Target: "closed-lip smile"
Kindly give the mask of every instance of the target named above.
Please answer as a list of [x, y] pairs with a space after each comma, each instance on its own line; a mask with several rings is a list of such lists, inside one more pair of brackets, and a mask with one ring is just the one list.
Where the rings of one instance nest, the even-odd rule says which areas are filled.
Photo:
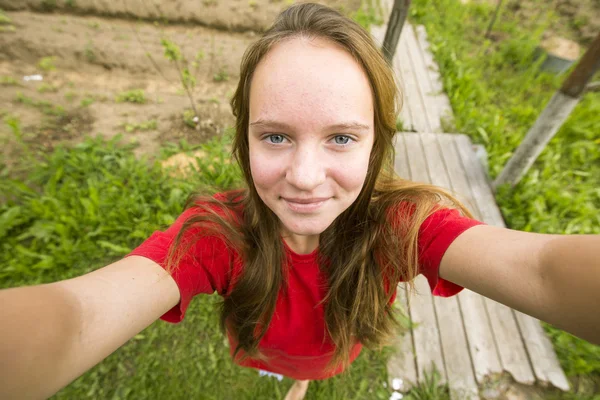
[[321, 202], [328, 199], [327, 197], [319, 198], [302, 199], [300, 198], [288, 198], [282, 197], [285, 201], [301, 204], [309, 204]]

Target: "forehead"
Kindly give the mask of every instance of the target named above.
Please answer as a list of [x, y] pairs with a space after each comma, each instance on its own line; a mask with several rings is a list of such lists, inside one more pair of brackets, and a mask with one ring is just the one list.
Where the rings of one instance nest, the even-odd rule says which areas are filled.
[[370, 85], [366, 74], [356, 60], [342, 47], [328, 40], [319, 38], [305, 38], [299, 37], [277, 43], [259, 63], [252, 78], [250, 94], [250, 122], [260, 119], [273, 119], [299, 126], [314, 125], [315, 129], [321, 124], [338, 123], [347, 120], [358, 120], [372, 125], [373, 117], [373, 103]]

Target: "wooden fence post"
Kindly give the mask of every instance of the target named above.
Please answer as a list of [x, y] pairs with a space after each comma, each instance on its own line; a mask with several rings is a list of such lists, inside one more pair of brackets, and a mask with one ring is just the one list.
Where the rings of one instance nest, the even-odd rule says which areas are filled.
[[493, 184], [494, 191], [500, 185], [510, 182], [512, 186], [516, 185], [531, 166], [547, 144], [552, 138], [580, 100], [580, 96], [585, 89], [588, 82], [596, 71], [600, 68], [600, 33], [599, 33], [572, 73], [567, 77], [562, 86], [553, 96], [508, 163]]
[[407, 16], [411, 0], [395, 0], [390, 16], [382, 48], [385, 58], [391, 63], [396, 50], [400, 35]]

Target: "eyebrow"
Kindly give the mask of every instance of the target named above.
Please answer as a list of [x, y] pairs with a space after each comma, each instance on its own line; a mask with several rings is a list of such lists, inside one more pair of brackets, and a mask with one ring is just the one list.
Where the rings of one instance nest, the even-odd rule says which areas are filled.
[[[362, 130], [369, 130], [370, 126], [359, 122], [353, 121], [348, 121], [327, 126], [326, 129], [331, 130], [343, 130], [347, 129]], [[290, 125], [279, 121], [267, 119], [260, 119], [256, 121], [251, 123], [250, 122], [250, 127], [268, 127], [278, 129], [294, 129]]]

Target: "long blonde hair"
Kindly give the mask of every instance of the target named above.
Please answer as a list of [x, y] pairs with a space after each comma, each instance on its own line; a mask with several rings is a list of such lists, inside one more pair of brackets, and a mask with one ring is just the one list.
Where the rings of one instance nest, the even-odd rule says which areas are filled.
[[[367, 32], [356, 23], [330, 8], [318, 4], [305, 3], [292, 6], [281, 13], [268, 31], [247, 49], [241, 64], [239, 85], [230, 103], [237, 122], [232, 152], [242, 171], [247, 187], [230, 193], [228, 198], [223, 200], [197, 195], [191, 196], [187, 206], [202, 204], [204, 211], [186, 221], [169, 253], [167, 269], [175, 269], [181, 256], [193, 243], [180, 240], [190, 227], [200, 227], [201, 236], [212, 235], [220, 237], [241, 256], [244, 266], [230, 292], [223, 299], [221, 311], [221, 325], [235, 337], [238, 343], [234, 356], [243, 349], [244, 357], [262, 358], [258, 344], [269, 327], [280, 290], [285, 290], [285, 268], [288, 262], [280, 232], [278, 217], [262, 202], [254, 186], [250, 169], [248, 136], [250, 88], [253, 74], [258, 64], [275, 43], [299, 36], [324, 38], [341, 45], [361, 65], [369, 80], [373, 94], [375, 136], [364, 186], [355, 202], [347, 209], [319, 236], [319, 265], [328, 282], [328, 291], [324, 300], [325, 322], [329, 336], [335, 348], [329, 367], [348, 366], [351, 347], [358, 341], [370, 348], [383, 346], [394, 335], [397, 324], [390, 301], [399, 280], [410, 282], [418, 275], [417, 246], [419, 227], [439, 203], [458, 207], [469, 217], [469, 212], [450, 194], [434, 186], [407, 181], [397, 176], [393, 170], [395, 123], [400, 106], [397, 86], [391, 68]], [[238, 210], [243, 210], [243, 218], [236, 217]], [[215, 206], [223, 212], [214, 212]]]

